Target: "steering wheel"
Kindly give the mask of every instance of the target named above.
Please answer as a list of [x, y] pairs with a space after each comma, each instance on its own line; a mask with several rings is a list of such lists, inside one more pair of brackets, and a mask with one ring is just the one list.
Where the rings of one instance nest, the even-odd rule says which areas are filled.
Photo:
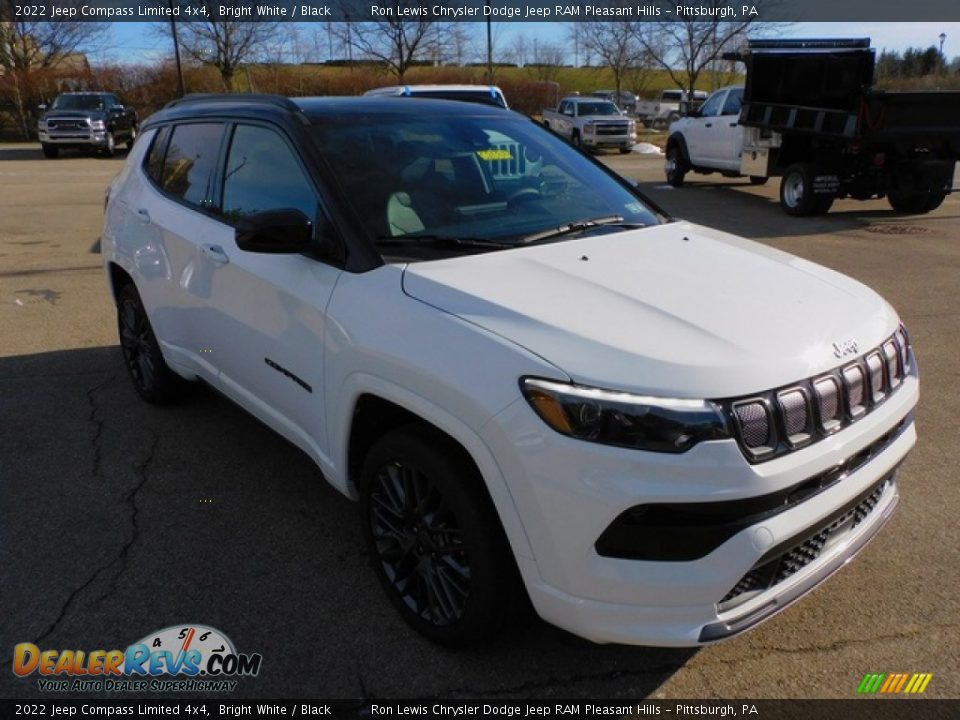
[[507, 203], [508, 207], [513, 207], [517, 205], [541, 198], [541, 192], [537, 189], [529, 186], [519, 188], [510, 194], [507, 199]]

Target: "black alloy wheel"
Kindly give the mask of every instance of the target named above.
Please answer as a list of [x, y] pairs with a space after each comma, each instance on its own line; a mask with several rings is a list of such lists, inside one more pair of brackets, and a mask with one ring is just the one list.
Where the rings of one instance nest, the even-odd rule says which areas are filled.
[[156, 404], [165, 404], [180, 398], [187, 383], [166, 365], [141, 299], [135, 287], [128, 283], [118, 293], [117, 301], [118, 323], [121, 350], [128, 373], [138, 394], [146, 401]]
[[362, 528], [374, 569], [392, 604], [411, 627], [437, 643], [459, 646], [490, 637], [521, 608], [524, 595], [517, 567], [494, 506], [478, 473], [462, 448], [441, 432], [426, 424], [411, 424], [386, 434], [368, 451], [360, 480]]

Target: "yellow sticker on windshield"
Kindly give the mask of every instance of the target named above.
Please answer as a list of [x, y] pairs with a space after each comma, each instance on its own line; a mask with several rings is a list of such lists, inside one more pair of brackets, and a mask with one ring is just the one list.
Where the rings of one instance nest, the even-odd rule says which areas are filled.
[[477, 151], [477, 155], [484, 161], [506, 160], [512, 160], [513, 156], [509, 150], [504, 148], [494, 148]]

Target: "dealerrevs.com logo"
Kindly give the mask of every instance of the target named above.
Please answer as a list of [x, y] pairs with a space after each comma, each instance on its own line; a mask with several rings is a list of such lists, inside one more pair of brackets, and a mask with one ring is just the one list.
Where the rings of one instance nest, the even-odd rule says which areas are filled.
[[38, 689], [42, 691], [99, 692], [232, 692], [238, 684], [237, 678], [257, 676], [263, 659], [260, 654], [238, 653], [229, 639], [217, 629], [195, 624], [169, 627], [150, 634], [123, 650], [107, 650], [41, 649], [33, 643], [19, 643], [14, 648], [13, 673], [25, 679], [37, 674]]

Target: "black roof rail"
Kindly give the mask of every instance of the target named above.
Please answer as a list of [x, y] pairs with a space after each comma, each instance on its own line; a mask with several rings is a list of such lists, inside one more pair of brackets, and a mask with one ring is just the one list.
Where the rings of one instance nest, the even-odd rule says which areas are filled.
[[300, 112], [300, 107], [290, 99], [281, 95], [260, 93], [191, 93], [167, 103], [164, 109], [195, 103], [220, 102], [250, 102], [262, 104], [267, 104], [294, 112]]
[[776, 49], [861, 49], [870, 47], [870, 38], [831, 38], [811, 39], [752, 39], [748, 41], [749, 50]]

